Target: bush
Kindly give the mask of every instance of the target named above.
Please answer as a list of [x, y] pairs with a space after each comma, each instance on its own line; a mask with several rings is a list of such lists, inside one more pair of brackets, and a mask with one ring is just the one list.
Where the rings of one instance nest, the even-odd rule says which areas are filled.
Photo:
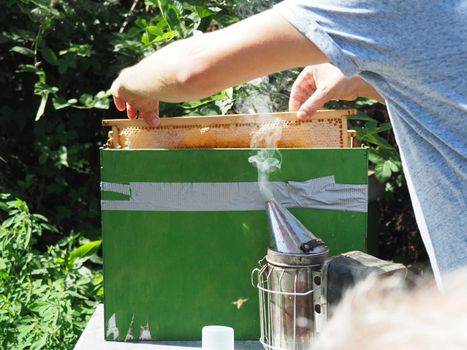
[[[236, 1], [177, 1], [155, 0], [138, 1], [94, 0], [66, 1], [61, 0], [5, 0], [0, 15], [0, 40], [1, 50], [0, 83], [6, 87], [0, 97], [0, 189], [17, 195], [26, 200], [33, 209], [43, 213], [64, 232], [74, 229], [94, 239], [99, 238], [99, 149], [106, 137], [106, 131], [99, 125], [102, 119], [113, 115], [123, 117], [110, 104], [108, 89], [120, 70], [172, 41], [192, 35], [195, 30], [207, 31], [238, 21], [233, 11]], [[193, 103], [161, 105], [161, 114], [168, 116], [195, 114], [224, 114], [232, 104], [232, 97], [227, 91], [205, 100]]]
[[75, 249], [80, 237], [74, 234], [49, 247], [44, 252], [34, 248], [39, 238], [46, 232], [57, 234], [57, 230], [43, 215], [31, 214], [25, 202], [5, 194], [0, 194], [0, 208], [8, 214], [0, 227], [0, 349], [71, 349], [84, 328], [89, 317], [103, 295], [102, 274], [96, 268], [91, 269], [84, 264], [89, 260], [99, 263], [99, 260], [95, 254], [100, 245], [100, 241], [88, 242]]

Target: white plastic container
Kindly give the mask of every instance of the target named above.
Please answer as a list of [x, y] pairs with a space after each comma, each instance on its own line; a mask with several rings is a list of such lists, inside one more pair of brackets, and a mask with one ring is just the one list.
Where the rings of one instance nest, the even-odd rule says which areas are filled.
[[234, 329], [230, 327], [220, 326], [206, 326], [202, 328], [202, 350], [234, 350]]

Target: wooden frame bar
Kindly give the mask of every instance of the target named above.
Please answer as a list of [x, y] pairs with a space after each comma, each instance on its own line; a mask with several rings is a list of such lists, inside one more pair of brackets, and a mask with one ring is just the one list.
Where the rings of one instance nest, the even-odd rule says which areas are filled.
[[[223, 148], [248, 147], [249, 142], [245, 138], [250, 138], [253, 131], [270, 121], [280, 120], [293, 129], [285, 129], [282, 139], [283, 143], [279, 143], [277, 147], [295, 147], [299, 148], [318, 147], [349, 147], [349, 135], [347, 128], [347, 116], [355, 114], [356, 110], [345, 109], [341, 110], [319, 110], [311, 119], [304, 121], [299, 121], [295, 112], [204, 116], [193, 116], [162, 118], [159, 127], [149, 126], [143, 119], [107, 119], [102, 121], [102, 125], [113, 128], [107, 144], [110, 148]], [[134, 138], [130, 139], [128, 135], [132, 133], [132, 129], [138, 129], [147, 136], [146, 143], [133, 142]], [[329, 142], [324, 141], [329, 131]]]
[[[188, 125], [195, 125], [230, 124], [264, 123], [264, 118], [279, 118], [285, 121], [295, 121], [299, 123], [305, 123], [309, 121], [298, 121], [297, 116], [295, 112], [280, 112], [276, 113], [241, 114], [206, 116], [191, 116], [179, 117], [161, 118], [161, 124], [157, 127]], [[105, 119], [101, 122], [103, 126], [132, 127], [145, 127], [154, 128], [141, 119]], [[344, 109], [340, 110], [318, 110], [310, 121], [317, 119], [342, 118], [356, 114], [356, 111], [352, 109]]]

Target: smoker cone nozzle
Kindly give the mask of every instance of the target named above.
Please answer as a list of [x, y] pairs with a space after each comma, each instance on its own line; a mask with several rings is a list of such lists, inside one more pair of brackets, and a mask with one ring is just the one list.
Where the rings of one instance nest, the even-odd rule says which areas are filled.
[[273, 199], [266, 202], [266, 208], [268, 215], [271, 236], [270, 249], [280, 253], [297, 255], [310, 254], [327, 254], [328, 250], [326, 244], [312, 233], [294, 216], [285, 208]]

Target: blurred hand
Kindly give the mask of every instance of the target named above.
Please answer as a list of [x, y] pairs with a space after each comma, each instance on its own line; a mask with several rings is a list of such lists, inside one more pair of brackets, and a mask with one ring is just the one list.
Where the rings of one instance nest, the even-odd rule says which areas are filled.
[[336, 67], [329, 63], [309, 66], [304, 69], [297, 78], [292, 87], [289, 102], [289, 111], [297, 111], [297, 116], [303, 120], [309, 119], [316, 111], [323, 108], [325, 103], [331, 100], [353, 100], [359, 97], [367, 97], [379, 100], [384, 100], [368, 83], [358, 76], [354, 76], [349, 78], [344, 76], [342, 72]]
[[124, 88], [123, 79], [125, 79], [123, 71], [118, 78], [112, 83], [111, 90], [116, 108], [120, 111], [127, 111], [127, 115], [129, 119], [138, 119], [136, 118], [144, 119], [150, 126], [157, 126], [160, 124], [159, 115], [159, 101], [145, 96], [139, 96], [136, 94], [128, 91]]

